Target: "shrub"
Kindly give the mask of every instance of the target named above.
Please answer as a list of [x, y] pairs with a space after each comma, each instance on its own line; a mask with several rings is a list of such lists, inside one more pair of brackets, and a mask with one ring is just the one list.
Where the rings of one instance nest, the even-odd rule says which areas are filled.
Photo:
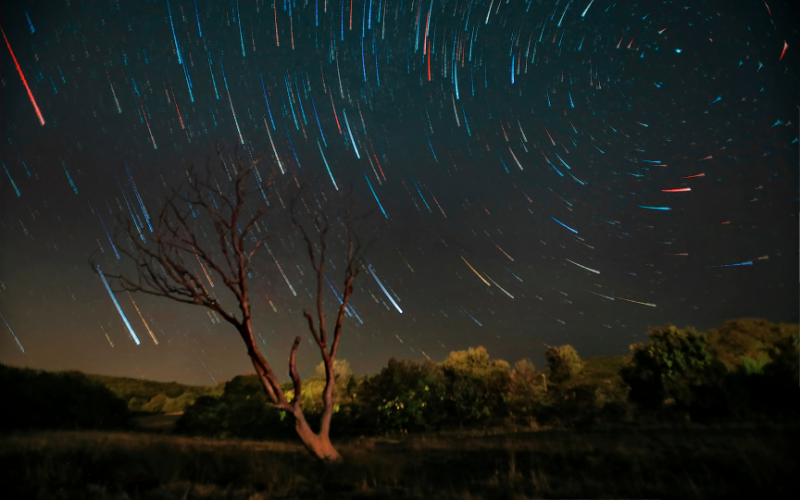
[[[719, 337], [715, 339], [717, 347], [705, 346], [712, 352], [723, 355], [722, 359], [713, 358], [707, 362], [698, 361], [693, 368], [684, 371], [683, 385], [674, 397], [676, 408], [687, 412], [693, 421], [705, 423], [719, 423], [737, 420], [774, 420], [798, 416], [800, 393], [797, 382], [798, 356], [796, 328], [789, 328], [785, 325], [776, 325], [763, 320], [739, 320], [730, 322], [711, 332], [727, 332], [731, 338]], [[734, 349], [729, 346], [744, 346], [747, 335], [756, 340], [748, 349]], [[747, 352], [734, 364], [731, 355]], [[720, 346], [728, 346], [726, 350], [720, 350]]]
[[[334, 375], [337, 382], [341, 381], [346, 382], [353, 376], [353, 374], [347, 361], [336, 359], [334, 362]], [[313, 378], [317, 378], [322, 380], [326, 379], [324, 364], [324, 362], [321, 362], [316, 366]]]
[[509, 363], [502, 360], [491, 360], [485, 348], [480, 347], [462, 351], [455, 351], [440, 365], [445, 378], [447, 393], [445, 397], [446, 406], [451, 417], [461, 425], [470, 425], [484, 421], [491, 416], [504, 417], [507, 413], [506, 397], [511, 380]]
[[629, 399], [644, 408], [651, 409], [658, 409], [662, 407], [665, 400], [669, 398], [684, 404], [691, 404], [691, 385], [698, 383], [700, 375], [711, 364], [712, 358], [706, 349], [707, 340], [704, 334], [699, 333], [692, 328], [680, 329], [668, 324], [666, 327], [650, 328], [647, 334], [649, 339], [647, 344], [631, 345], [632, 360], [630, 365], [621, 371], [622, 378], [630, 387]]
[[713, 357], [722, 361], [729, 370], [733, 370], [743, 363], [745, 359], [760, 361], [765, 361], [769, 359], [769, 353], [775, 343], [798, 334], [798, 324], [773, 323], [763, 319], [745, 318], [728, 321], [716, 328], [709, 330], [707, 334], [708, 342], [707, 350]]
[[510, 381], [508, 393], [508, 408], [512, 415], [518, 420], [529, 422], [534, 413], [537, 402], [546, 395], [542, 380], [541, 374], [537, 373], [533, 364], [527, 360], [521, 360], [516, 363], [513, 370], [510, 375]]
[[758, 359], [753, 359], [746, 356], [742, 356], [741, 361], [741, 368], [745, 374], [752, 375], [763, 374], [763, 369], [765, 365], [769, 362], [769, 357], [763, 355], [758, 357]]
[[360, 433], [377, 434], [400, 430], [410, 431], [431, 430], [438, 428], [445, 418], [443, 403], [445, 391], [445, 381], [442, 373], [433, 362], [396, 361], [393, 357], [380, 373], [365, 380], [355, 392], [352, 405], [354, 425], [360, 428]]
[[230, 437], [250, 439], [281, 439], [293, 437], [293, 421], [281, 412], [269, 406], [267, 397], [259, 379], [255, 374], [245, 376], [238, 376], [226, 383], [224, 393], [220, 396], [200, 396], [184, 413], [176, 423], [176, 432], [184, 434]]
[[550, 380], [554, 383], [561, 383], [568, 382], [575, 379], [583, 370], [583, 364], [574, 348], [568, 345], [557, 347], [552, 347], [547, 350], [545, 355], [550, 371]]

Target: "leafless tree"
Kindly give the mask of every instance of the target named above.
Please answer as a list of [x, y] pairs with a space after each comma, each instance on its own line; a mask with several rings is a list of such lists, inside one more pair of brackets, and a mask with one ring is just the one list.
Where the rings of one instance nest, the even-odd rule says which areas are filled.
[[[248, 288], [248, 274], [257, 250], [263, 246], [266, 236], [252, 238], [253, 229], [267, 231], [258, 223], [270, 213], [267, 192], [280, 196], [275, 175], [263, 182], [257, 169], [259, 160], [244, 166], [237, 149], [236, 161], [226, 164], [220, 148], [217, 155], [232, 184], [228, 190], [221, 188], [208, 165], [204, 179], [189, 171], [189, 193], [173, 188], [155, 222], [150, 244], [140, 240], [138, 231], [131, 220], [122, 220], [120, 225], [128, 238], [130, 251], [118, 244], [120, 251], [135, 265], [136, 275], [104, 274], [122, 285], [124, 290], [163, 297], [182, 303], [199, 305], [214, 311], [235, 327], [245, 344], [248, 354], [273, 407], [293, 416], [297, 433], [306, 447], [314, 456], [326, 461], [337, 462], [342, 458], [328, 439], [333, 411], [334, 363], [342, 332], [342, 324], [364, 250], [356, 234], [351, 191], [349, 207], [335, 218], [347, 232], [347, 255], [343, 292], [332, 337], [327, 333], [323, 303], [323, 282], [326, 261], [329, 257], [326, 237], [331, 229], [331, 219], [320, 206], [309, 210], [301, 189], [290, 199], [291, 220], [304, 239], [317, 279], [317, 326], [310, 312], [303, 311], [313, 338], [319, 348], [325, 366], [326, 384], [322, 395], [324, 408], [318, 434], [310, 428], [302, 409], [302, 383], [296, 367], [296, 356], [302, 338], [297, 335], [289, 355], [289, 375], [295, 391], [288, 398], [270, 364], [260, 352], [253, 333], [251, 300]], [[236, 299], [238, 308], [227, 308], [209, 290], [194, 265], [199, 264], [209, 284], [212, 277], [219, 278]], [[198, 237], [195, 211], [205, 216], [213, 225], [214, 233], [202, 241]], [[301, 201], [316, 230], [314, 237], [301, 221], [299, 208]], [[262, 197], [255, 212], [247, 204]], [[101, 270], [89, 259], [96, 273]], [[257, 188], [252, 188], [255, 173]]]

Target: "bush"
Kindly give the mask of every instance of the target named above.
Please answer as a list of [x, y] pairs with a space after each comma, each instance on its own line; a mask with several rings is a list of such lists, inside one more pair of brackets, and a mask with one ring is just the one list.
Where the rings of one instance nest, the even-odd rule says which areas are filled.
[[432, 362], [397, 361], [393, 357], [380, 373], [363, 381], [355, 392], [352, 405], [352, 431], [363, 434], [384, 434], [391, 431], [420, 431], [437, 429], [446, 418], [444, 411], [445, 379], [440, 369]]
[[755, 375], [750, 399], [752, 408], [763, 414], [771, 415], [775, 417], [796, 419], [800, 414], [800, 387], [798, 387], [798, 362], [800, 338], [796, 332], [775, 341], [769, 351], [770, 361], [763, 368], [763, 374]]
[[650, 329], [647, 333], [649, 340], [647, 344], [636, 344], [631, 346], [632, 363], [621, 371], [622, 378], [630, 387], [629, 399], [646, 409], [660, 409], [668, 398], [685, 405], [691, 404], [691, 386], [698, 383], [702, 372], [711, 365], [712, 357], [706, 350], [707, 342], [706, 336], [691, 328], [679, 329], [672, 325]]
[[797, 324], [773, 323], [763, 319], [743, 318], [745, 319], [729, 320], [719, 327], [712, 329], [707, 333], [709, 354], [723, 362], [730, 372], [743, 363], [753, 361], [757, 363], [766, 363], [770, 358], [769, 353], [775, 343], [787, 338], [797, 335], [800, 328]]
[[530, 423], [535, 411], [537, 402], [546, 397], [546, 393], [543, 383], [542, 374], [537, 373], [533, 364], [527, 360], [521, 360], [516, 363], [513, 370], [510, 375], [510, 383], [508, 393], [508, 408], [511, 414], [518, 423]]
[[[232, 437], [247, 439], [282, 439], [294, 437], [294, 421], [290, 416], [268, 405], [268, 399], [259, 379], [255, 374], [245, 376], [238, 376], [226, 383], [223, 396], [200, 396], [184, 413], [176, 423], [176, 432], [180, 434]], [[288, 386], [283, 389], [288, 392]]]
[[583, 364], [574, 348], [568, 345], [557, 347], [552, 347], [547, 350], [545, 355], [550, 371], [550, 381], [557, 384], [571, 381], [577, 378], [579, 374], [583, 371]]
[[124, 428], [129, 425], [130, 416], [126, 403], [101, 384], [91, 380], [78, 371], [56, 373], [11, 367], [0, 364], [0, 384], [3, 388], [4, 410], [0, 419], [0, 430], [5, 431], [37, 429], [101, 429]]
[[[304, 414], [308, 417], [320, 416], [323, 411], [322, 395], [326, 384], [326, 376], [323, 361], [316, 367], [314, 375], [303, 381], [302, 386], [302, 406]], [[334, 410], [337, 414], [345, 404], [350, 403], [350, 395], [351, 391], [347, 391], [353, 378], [353, 374], [346, 360], [334, 360], [334, 383], [333, 396]], [[287, 399], [292, 400], [294, 396], [293, 388], [286, 392]], [[316, 419], [311, 417], [311, 421]]]
[[506, 398], [511, 381], [509, 364], [502, 360], [491, 360], [484, 347], [462, 351], [455, 351], [440, 365], [445, 378], [447, 392], [445, 398], [446, 407], [451, 418], [460, 425], [472, 425], [485, 421], [491, 416], [502, 417], [506, 416], [508, 411]]

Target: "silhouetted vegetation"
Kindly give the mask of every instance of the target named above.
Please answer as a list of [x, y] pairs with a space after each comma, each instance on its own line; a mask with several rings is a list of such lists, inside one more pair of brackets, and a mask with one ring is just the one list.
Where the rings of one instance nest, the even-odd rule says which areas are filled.
[[622, 371], [623, 380], [631, 387], [630, 399], [649, 414], [675, 415], [698, 422], [717, 423], [728, 421], [759, 421], [795, 418], [800, 414], [800, 390], [798, 386], [798, 325], [776, 325], [763, 320], [745, 319], [727, 322], [718, 329], [702, 334], [690, 329], [679, 330], [673, 326], [649, 330], [649, 344], [631, 346], [634, 361]]
[[[649, 329], [647, 343], [631, 345], [631, 355], [582, 359], [571, 345], [552, 347], [546, 352], [547, 368], [540, 372], [527, 360], [518, 361], [512, 370], [506, 361], [491, 359], [484, 347], [452, 352], [444, 362], [390, 360], [386, 368], [373, 376], [355, 377], [346, 369], [338, 378], [334, 393], [336, 426], [333, 435], [338, 437], [496, 427], [511, 429], [547, 427], [582, 427], [604, 425], [691, 421], [705, 423], [725, 423], [733, 421], [781, 421], [798, 415], [798, 326], [751, 319], [730, 321], [706, 334], [690, 328], [679, 329], [671, 325]], [[179, 433], [247, 438], [291, 438], [292, 428], [281, 412], [270, 408], [255, 376], [240, 376], [227, 384], [223, 396], [199, 398], [178, 421]], [[303, 407], [310, 415], [320, 412], [319, 398], [324, 382], [318, 375], [304, 386]]]
[[128, 425], [130, 415], [125, 402], [100, 383], [92, 380], [82, 373], [74, 371], [70, 372], [53, 373], [30, 369], [12, 367], [0, 364], [0, 385], [3, 389], [2, 394], [3, 410], [0, 414], [0, 430], [5, 432], [19, 430], [44, 429], [77, 429], [81, 428], [102, 429], [124, 428]]
[[[376, 375], [355, 377], [345, 360], [335, 360], [334, 411], [337, 425], [332, 429], [334, 437], [378, 436], [401, 433], [500, 428], [508, 430], [689, 421], [711, 423], [785, 421], [800, 415], [800, 390], [798, 386], [798, 326], [755, 319], [732, 320], [706, 333], [670, 325], [649, 329], [647, 343], [631, 345], [631, 355], [582, 359], [571, 345], [552, 347], [545, 353], [547, 367], [540, 371], [528, 360], [518, 360], [513, 369], [503, 360], [491, 359], [484, 347], [452, 352], [443, 362], [392, 360]], [[127, 425], [131, 412], [176, 413], [186, 410], [177, 422], [176, 431], [182, 434], [258, 439], [295, 439], [294, 421], [284, 412], [270, 407], [262, 384], [255, 375], [239, 376], [214, 388], [70, 372], [54, 373], [0, 366], [0, 378], [9, 393], [5, 400], [16, 410], [4, 414], [2, 429], [112, 428]], [[326, 382], [323, 363], [303, 384], [302, 403], [305, 414], [316, 417], [322, 413], [321, 395]], [[283, 388], [290, 402], [295, 398], [292, 384], [286, 381]]]
[[[540, 371], [526, 358], [513, 364], [491, 358], [483, 347], [453, 352], [443, 362], [391, 360], [377, 375], [355, 377], [344, 360], [334, 361], [334, 443], [345, 459], [333, 472], [308, 454], [297, 441], [293, 418], [269, 405], [262, 383], [255, 375], [240, 376], [216, 388], [201, 388], [75, 373], [48, 373], [0, 366], [0, 383], [10, 390], [3, 430], [105, 428], [127, 424], [129, 402], [196, 398], [177, 422], [176, 432], [213, 438], [61, 431], [0, 436], [0, 477], [12, 498], [309, 498], [375, 499], [380, 498], [466, 498], [607, 497], [674, 498], [787, 497], [797, 461], [795, 450], [798, 442], [798, 326], [746, 319], [729, 322], [706, 333], [670, 325], [649, 329], [647, 342], [631, 346], [631, 355], [581, 358], [570, 345], [551, 347], [546, 353], [547, 366]], [[303, 408], [306, 415], [319, 415], [326, 376], [323, 364], [303, 384]], [[294, 399], [293, 385], [287, 381], [282, 388], [290, 401]], [[219, 438], [257, 439], [271, 442], [224, 441]]]

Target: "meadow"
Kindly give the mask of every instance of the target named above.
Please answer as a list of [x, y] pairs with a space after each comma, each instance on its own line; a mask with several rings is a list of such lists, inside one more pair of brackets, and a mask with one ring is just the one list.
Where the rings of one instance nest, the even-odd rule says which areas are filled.
[[0, 437], [0, 467], [5, 498], [96, 499], [419, 499], [634, 498], [706, 499], [711, 498], [790, 498], [799, 463], [796, 451], [800, 435], [799, 426], [745, 426], [711, 427], [686, 425], [681, 426], [571, 430], [541, 430], [533, 432], [492, 433], [474, 431], [346, 440], [336, 443], [346, 462], [328, 467], [313, 458], [297, 442], [229, 440], [126, 432], [60, 431], [29, 433]]

